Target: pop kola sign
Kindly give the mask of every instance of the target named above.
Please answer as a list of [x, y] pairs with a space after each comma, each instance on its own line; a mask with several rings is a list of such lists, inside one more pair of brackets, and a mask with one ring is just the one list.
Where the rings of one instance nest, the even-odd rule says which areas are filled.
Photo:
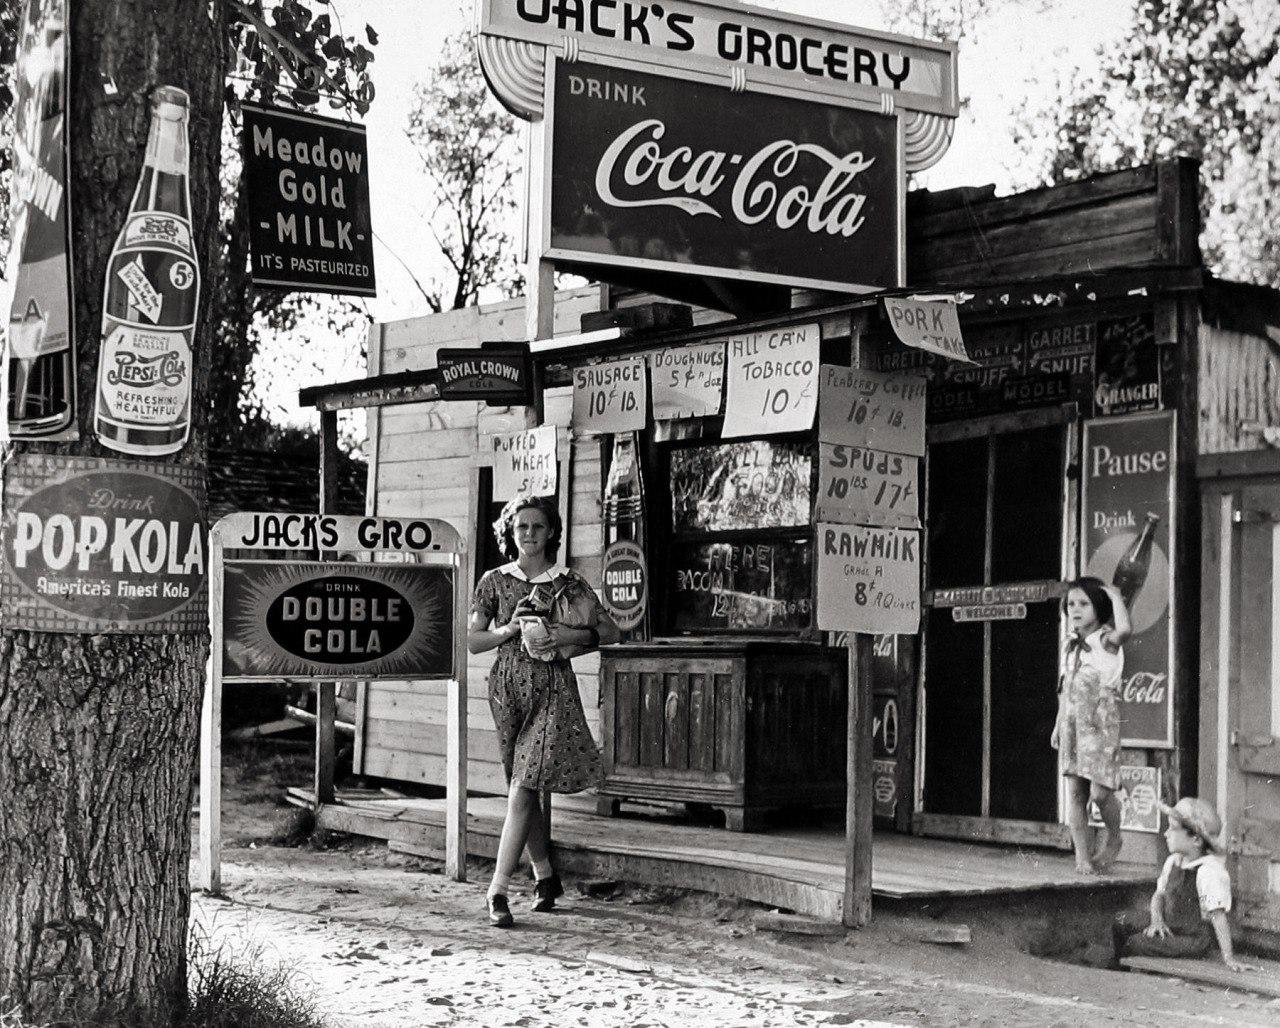
[[4, 469], [3, 567], [0, 588], [5, 627], [68, 633], [166, 633], [203, 631], [207, 628], [206, 565], [206, 528], [202, 514], [203, 477], [195, 468], [29, 453], [17, 455]]
[[244, 176], [249, 207], [252, 280], [256, 284], [288, 289], [350, 295], [376, 296], [365, 127], [301, 112], [266, 108], [242, 103]]
[[548, 72], [548, 121], [543, 174], [550, 188], [544, 223], [534, 227], [543, 255], [553, 260], [704, 275], [856, 293], [899, 285], [903, 274], [900, 212], [904, 187], [896, 118], [862, 110], [759, 93], [736, 94], [717, 84], [675, 78], [618, 66], [556, 60]]

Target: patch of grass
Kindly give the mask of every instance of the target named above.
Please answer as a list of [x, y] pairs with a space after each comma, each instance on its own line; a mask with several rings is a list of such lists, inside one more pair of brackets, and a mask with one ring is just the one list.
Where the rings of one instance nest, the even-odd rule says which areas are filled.
[[268, 841], [273, 845], [291, 848], [303, 846], [311, 840], [316, 830], [315, 814], [312, 809], [294, 807], [286, 815], [282, 824]]
[[190, 946], [189, 993], [190, 1006], [180, 1028], [329, 1028], [312, 1001], [300, 994], [296, 986], [296, 972], [266, 959], [261, 951], [242, 951], [233, 955], [222, 947], [212, 948], [206, 936], [193, 934]]
[[24, 1019], [18, 1006], [11, 1004], [9, 997], [0, 997], [0, 1028], [50, 1028], [46, 1024], [29, 1021]]

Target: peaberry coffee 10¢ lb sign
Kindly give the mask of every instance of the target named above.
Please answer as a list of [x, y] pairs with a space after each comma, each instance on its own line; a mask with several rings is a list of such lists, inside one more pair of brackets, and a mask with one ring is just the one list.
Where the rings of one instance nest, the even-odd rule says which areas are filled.
[[544, 253], [552, 259], [687, 273], [861, 293], [899, 284], [901, 172], [896, 119], [863, 110], [760, 93], [736, 94], [718, 84], [673, 78], [616, 66], [555, 60], [548, 87], [551, 128], [548, 137], [549, 214], [543, 230]]
[[0, 613], [5, 627], [50, 632], [81, 633], [123, 632], [146, 633], [197, 632], [207, 630], [206, 527], [202, 512], [203, 477], [197, 468], [29, 453], [16, 456], [4, 469], [3, 570], [0, 574]]

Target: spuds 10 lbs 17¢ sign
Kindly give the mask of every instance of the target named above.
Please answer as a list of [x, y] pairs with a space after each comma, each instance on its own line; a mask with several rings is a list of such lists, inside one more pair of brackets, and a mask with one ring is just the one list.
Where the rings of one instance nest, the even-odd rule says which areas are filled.
[[222, 673], [224, 680], [257, 680], [279, 678], [382, 678], [447, 679], [453, 676], [453, 572], [447, 568], [429, 565], [263, 561], [226, 562], [222, 604], [223, 640]]
[[200, 632], [207, 628], [206, 563], [206, 528], [202, 514], [203, 476], [194, 468], [42, 454], [21, 454], [4, 469], [3, 572], [0, 581], [3, 621], [5, 627], [50, 632], [79, 633], [125, 632], [146, 633]]

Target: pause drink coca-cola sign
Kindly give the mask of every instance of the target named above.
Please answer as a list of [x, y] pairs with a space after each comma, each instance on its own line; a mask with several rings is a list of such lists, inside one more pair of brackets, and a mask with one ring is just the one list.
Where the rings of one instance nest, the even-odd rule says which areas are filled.
[[546, 254], [553, 259], [857, 292], [899, 285], [899, 208], [902, 184], [895, 118], [864, 110], [759, 93], [737, 94], [718, 84], [679, 80], [621, 67], [555, 61], [549, 156], [551, 196]]
[[193, 341], [201, 277], [191, 230], [188, 173], [188, 95], [180, 89], [164, 86], [155, 91], [145, 161], [125, 223], [118, 236], [107, 267], [95, 413], [95, 432], [104, 446], [124, 453], [154, 456], [175, 453], [186, 443], [190, 427]]

